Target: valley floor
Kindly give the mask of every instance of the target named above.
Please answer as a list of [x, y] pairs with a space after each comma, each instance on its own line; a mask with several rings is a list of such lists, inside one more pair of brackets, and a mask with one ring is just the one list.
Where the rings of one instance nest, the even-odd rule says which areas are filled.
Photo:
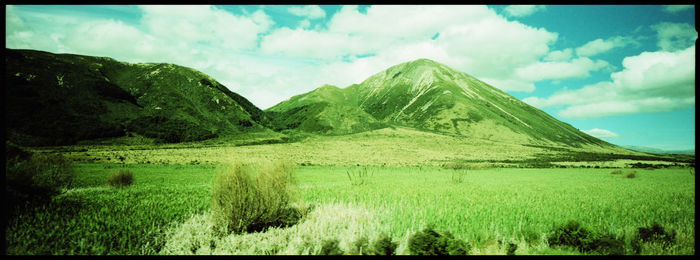
[[[222, 165], [80, 163], [71, 186], [48, 204], [31, 210], [10, 221], [6, 230], [7, 254], [320, 254], [326, 241], [338, 241], [338, 247], [344, 254], [357, 254], [355, 245], [364, 238], [374, 242], [380, 234], [387, 234], [397, 243], [396, 254], [411, 254], [409, 239], [417, 231], [430, 227], [441, 233], [449, 232], [469, 245], [469, 254], [598, 254], [564, 246], [549, 246], [548, 239], [556, 228], [574, 220], [590, 232], [608, 235], [622, 241], [624, 254], [632, 254], [638, 228], [658, 223], [666, 230], [676, 232], [672, 244], [641, 243], [639, 254], [694, 254], [695, 202], [695, 180], [685, 167], [650, 170], [636, 169], [634, 178], [625, 178], [625, 174], [614, 174], [611, 169], [531, 169], [501, 168], [473, 170], [456, 170], [425, 166], [417, 167], [298, 166], [294, 168], [296, 202], [311, 207], [309, 212], [298, 224], [285, 228], [272, 228], [264, 232], [218, 236], [212, 233], [210, 216], [211, 188], [214, 174], [225, 169]], [[119, 169], [133, 172], [134, 182], [130, 187], [119, 189], [107, 186], [106, 178]]]
[[137, 163], [180, 164], [194, 164], [203, 163], [216, 164], [234, 161], [249, 162], [274, 161], [286, 161], [299, 165], [392, 166], [443, 166], [450, 163], [465, 164], [486, 164], [490, 167], [628, 167], [633, 163], [642, 161], [647, 164], [660, 164], [670, 166], [688, 165], [694, 162], [694, 155], [655, 155], [614, 147], [586, 146], [574, 148], [552, 143], [544, 145], [518, 144], [468, 137], [447, 135], [416, 130], [411, 128], [395, 127], [354, 134], [337, 136], [308, 136], [301, 140], [294, 142], [284, 141], [280, 133], [252, 133], [232, 140], [223, 138], [191, 143], [133, 145], [96, 144], [34, 149], [40, 152], [60, 152], [75, 161], [86, 162], [113, 162], [129, 164]]
[[[25, 210], [10, 218], [6, 230], [7, 254], [39, 254], [318, 254], [325, 253], [329, 243], [345, 254], [359, 254], [364, 242], [376, 242], [380, 236], [388, 236], [397, 246], [395, 254], [414, 254], [411, 239], [415, 234], [428, 228], [465, 242], [471, 254], [603, 254], [607, 252], [550, 244], [556, 230], [573, 221], [608, 245], [615, 245], [617, 254], [694, 254], [695, 192], [694, 157], [645, 154], [617, 148], [583, 147], [579, 149], [550, 146], [502, 143], [489, 140], [450, 136], [401, 128], [387, 128], [344, 136], [311, 136], [291, 143], [266, 133], [237, 140], [211, 140], [206, 142], [173, 144], [86, 144], [62, 147], [32, 148], [35, 153], [60, 153], [75, 163], [76, 173], [70, 185], [48, 203]], [[273, 227], [264, 232], [223, 235], [213, 233], [211, 208], [213, 177], [233, 163], [263, 164], [280, 160], [293, 166], [295, 205], [308, 210], [298, 223], [289, 227]], [[673, 241], [662, 243], [640, 238], [639, 230], [657, 224], [673, 234]], [[126, 188], [115, 188], [107, 185], [107, 178], [120, 170], [133, 172], [134, 183]]]

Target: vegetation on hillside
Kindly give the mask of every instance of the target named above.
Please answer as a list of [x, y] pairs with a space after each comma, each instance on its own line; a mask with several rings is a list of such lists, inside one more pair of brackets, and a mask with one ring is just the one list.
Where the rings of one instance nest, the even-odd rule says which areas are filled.
[[55, 54], [39, 51], [5, 49], [6, 118], [8, 139], [20, 145], [38, 146], [75, 144], [82, 140], [123, 137], [136, 134], [162, 142], [183, 142], [209, 139], [219, 135], [263, 130], [268, 123], [268, 119], [262, 111], [240, 95], [232, 92], [209, 76], [192, 69], [171, 64], [154, 63], [136, 64], [123, 63], [109, 58], [64, 54]]

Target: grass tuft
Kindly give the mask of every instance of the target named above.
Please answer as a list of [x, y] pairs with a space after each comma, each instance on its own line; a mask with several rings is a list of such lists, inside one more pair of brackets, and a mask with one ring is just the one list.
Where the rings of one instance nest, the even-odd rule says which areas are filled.
[[133, 175], [131, 171], [125, 170], [118, 170], [118, 171], [114, 173], [108, 177], [107, 182], [110, 186], [118, 188], [121, 188], [130, 186], [133, 182]]
[[574, 247], [578, 249], [583, 252], [586, 251], [590, 251], [589, 247], [595, 238], [593, 233], [587, 229], [582, 226], [579, 222], [570, 219], [567, 223], [561, 226], [557, 227], [554, 231], [548, 238], [548, 242], [550, 246], [567, 246]]
[[19, 157], [11, 158], [7, 158], [5, 165], [6, 172], [5, 179], [5, 187], [6, 191], [8, 212], [16, 207], [22, 207], [43, 204], [49, 201], [52, 197], [61, 193], [62, 189], [70, 186], [75, 174], [72, 161], [59, 154], [35, 154], [27, 155], [23, 159]]
[[251, 167], [240, 164], [235, 164], [226, 171], [219, 172], [215, 177], [212, 189], [212, 200], [211, 209], [216, 229], [224, 233], [236, 233], [262, 231], [267, 227], [288, 224], [297, 220], [299, 215], [298, 211], [291, 209], [293, 177], [291, 167], [285, 164], [277, 163], [278, 164], [264, 165], [256, 174]]
[[339, 240], [337, 239], [327, 239], [329, 240], [324, 240], [322, 243], [320, 254], [323, 255], [341, 255], [343, 254], [343, 250], [339, 248]]
[[398, 243], [392, 241], [391, 237], [389, 236], [385, 233], [381, 233], [372, 245], [372, 249], [374, 254], [377, 255], [395, 255], [395, 251], [398, 245]]
[[417, 255], [464, 255], [468, 254], [470, 247], [464, 241], [454, 238], [451, 233], [447, 232], [441, 234], [435, 231], [431, 227], [417, 232], [410, 237], [408, 242], [411, 253]]
[[632, 239], [631, 244], [633, 251], [637, 254], [641, 253], [642, 243], [655, 243], [661, 245], [663, 249], [667, 248], [675, 243], [676, 234], [675, 230], [667, 231], [664, 227], [657, 223], [653, 223], [650, 227], [642, 227], [638, 228], [635, 237]]

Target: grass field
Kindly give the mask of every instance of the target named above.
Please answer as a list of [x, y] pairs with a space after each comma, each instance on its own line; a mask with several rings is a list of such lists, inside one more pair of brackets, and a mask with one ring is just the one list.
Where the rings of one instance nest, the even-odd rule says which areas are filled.
[[[448, 231], [471, 246], [470, 254], [504, 254], [515, 247], [514, 254], [583, 254], [574, 247], [549, 246], [547, 239], [557, 227], [570, 220], [575, 220], [592, 232], [611, 235], [625, 242], [625, 254], [632, 254], [630, 246], [638, 229], [656, 223], [676, 232], [675, 241], [665, 247], [656, 243], [643, 243], [640, 254], [694, 254], [695, 204], [695, 177], [685, 168], [646, 170], [637, 169], [635, 178], [626, 178], [619, 174], [611, 174], [611, 169], [514, 169], [450, 170], [434, 167], [381, 167], [313, 166], [295, 167], [297, 204], [308, 206], [309, 211], [296, 225], [284, 228], [270, 228], [266, 232], [218, 235], [211, 231], [210, 210], [212, 181], [216, 172], [223, 169], [219, 164], [144, 164], [76, 163], [76, 175], [70, 187], [47, 204], [23, 213], [9, 221], [6, 230], [7, 254], [320, 254], [329, 240], [336, 240], [340, 250], [346, 254], [357, 254], [356, 247], [363, 236], [373, 242], [382, 234], [388, 234], [397, 245], [396, 254], [411, 254], [408, 243], [412, 234], [428, 226], [439, 232]], [[107, 185], [107, 177], [121, 169], [132, 171], [134, 184], [121, 190]], [[356, 174], [364, 169], [365, 175]]]

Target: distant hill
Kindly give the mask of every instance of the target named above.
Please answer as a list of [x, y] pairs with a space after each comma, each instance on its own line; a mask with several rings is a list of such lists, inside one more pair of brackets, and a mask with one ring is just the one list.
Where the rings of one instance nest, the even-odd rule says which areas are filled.
[[625, 145], [621, 145], [621, 147], [632, 150], [642, 152], [648, 153], [665, 154], [680, 154], [693, 155], [695, 154], [695, 150], [666, 150], [655, 148], [641, 146]]
[[265, 113], [243, 97], [229, 90], [211, 77], [193, 69], [172, 64], [156, 63], [143, 63], [135, 64], [120, 62], [110, 58], [65, 54], [55, 54], [41, 51], [5, 49], [5, 89], [7, 138], [16, 144], [30, 146], [59, 145], [74, 144], [81, 140], [137, 135], [163, 142], [177, 142], [203, 140], [223, 134], [265, 129], [268, 122]]
[[355, 133], [385, 127], [386, 125], [364, 111], [359, 106], [358, 96], [349, 88], [341, 89], [335, 86], [325, 85], [324, 86], [305, 94], [295, 96], [286, 101], [265, 110], [271, 120], [271, 124], [274, 130], [294, 129], [308, 132], [332, 135], [337, 135]]
[[327, 86], [291, 98], [266, 110], [276, 129], [295, 129], [323, 134], [350, 133], [394, 125], [405, 126], [424, 130], [514, 143], [579, 147], [583, 145], [592, 145], [602, 147], [614, 146], [582, 132], [568, 124], [555, 119], [544, 112], [525, 103], [469, 75], [428, 59], [420, 59], [393, 66], [370, 77], [361, 83], [342, 88]]

